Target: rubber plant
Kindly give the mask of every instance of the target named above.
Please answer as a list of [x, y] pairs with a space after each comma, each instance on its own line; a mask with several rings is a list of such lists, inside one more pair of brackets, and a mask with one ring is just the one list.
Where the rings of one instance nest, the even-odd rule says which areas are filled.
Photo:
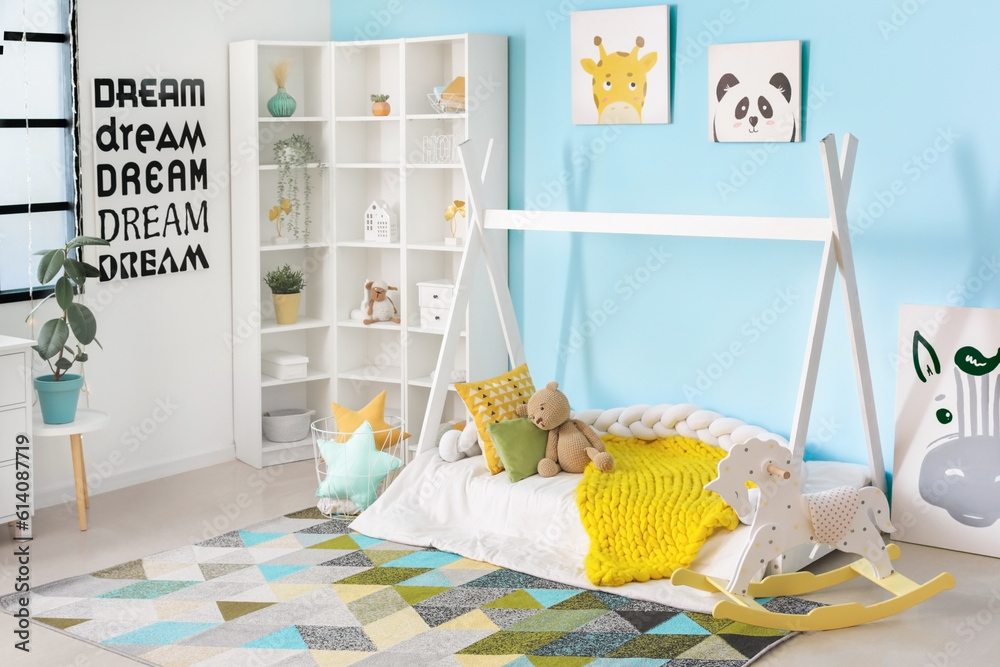
[[102, 347], [97, 338], [97, 324], [93, 311], [79, 301], [87, 278], [97, 278], [100, 274], [99, 269], [79, 258], [78, 249], [85, 246], [110, 245], [108, 241], [97, 237], [77, 236], [66, 243], [64, 247], [36, 252], [41, 257], [37, 269], [37, 277], [40, 284], [48, 284], [62, 271], [62, 275], [55, 281], [54, 292], [43, 299], [29, 314], [29, 319], [47, 300], [55, 298], [61, 314], [45, 322], [40, 329], [37, 338], [37, 344], [32, 347], [52, 371], [54, 381], [59, 381], [75, 363], [85, 363], [88, 359], [85, 347], [93, 342]]
[[320, 161], [309, 137], [301, 134], [294, 134], [286, 139], [278, 140], [274, 145], [274, 159], [278, 166], [277, 199], [279, 203], [279, 211], [286, 213], [286, 223], [288, 229], [296, 239], [308, 244], [310, 235], [312, 183], [311, 172], [313, 168], [318, 169], [321, 175], [327, 167]]

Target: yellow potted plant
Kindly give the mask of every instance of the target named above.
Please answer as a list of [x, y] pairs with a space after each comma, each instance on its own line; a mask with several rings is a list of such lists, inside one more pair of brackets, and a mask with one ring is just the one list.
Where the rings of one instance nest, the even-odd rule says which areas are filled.
[[264, 276], [263, 280], [271, 290], [275, 309], [276, 320], [278, 324], [293, 324], [297, 322], [298, 311], [302, 290], [306, 285], [303, 272], [292, 268], [288, 263], [279, 268], [268, 271]]

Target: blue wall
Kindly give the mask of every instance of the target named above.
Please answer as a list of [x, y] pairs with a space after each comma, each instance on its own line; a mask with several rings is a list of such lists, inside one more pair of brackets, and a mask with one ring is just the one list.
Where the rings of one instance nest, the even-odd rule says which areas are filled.
[[[992, 80], [1000, 57], [1000, 3], [911, 0], [804, 3], [798, 0], [679, 0], [672, 3], [673, 37], [672, 124], [606, 127], [572, 125], [570, 107], [569, 11], [648, 4], [635, 0], [584, 1], [332, 0], [332, 39], [341, 40], [475, 32], [505, 33], [510, 36], [510, 207], [570, 210], [807, 216], [828, 215], [818, 143], [826, 133], [857, 135], [860, 145], [849, 212], [883, 448], [891, 472], [899, 305], [907, 303], [1000, 307], [1000, 145], [999, 88]], [[819, 244], [511, 233], [510, 282], [535, 383], [557, 378], [576, 408], [689, 401], [787, 434], [790, 428], [817, 275]], [[806, 101], [804, 142], [797, 144], [712, 144], [707, 139], [707, 43], [716, 43], [803, 39]], [[866, 462], [854, 378], [838, 287], [835, 294], [809, 435], [808, 457]], [[558, 183], [568, 171], [569, 186]]]

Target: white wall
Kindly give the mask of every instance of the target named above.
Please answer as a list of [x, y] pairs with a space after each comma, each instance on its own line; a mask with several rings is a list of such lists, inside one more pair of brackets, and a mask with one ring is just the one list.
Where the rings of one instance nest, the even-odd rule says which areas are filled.
[[[244, 39], [287, 40], [329, 40], [330, 0], [115, 0], [85, 0], [79, 7], [79, 65], [84, 232], [97, 236], [92, 145], [92, 78], [202, 78], [206, 85], [206, 105], [199, 115], [205, 133], [209, 176], [209, 231], [202, 243], [211, 265], [208, 270], [91, 285], [86, 299], [97, 314], [102, 349], [90, 346], [91, 360], [84, 368], [90, 392], [80, 403], [112, 414], [110, 426], [83, 438], [92, 495], [234, 458], [231, 354], [224, 337], [231, 331], [230, 210], [229, 198], [228, 42]], [[34, 466], [36, 507], [53, 505], [73, 498], [73, 474], [67, 438], [36, 440]], [[0, 304], [0, 333], [33, 338], [33, 327], [24, 322], [29, 304]]]

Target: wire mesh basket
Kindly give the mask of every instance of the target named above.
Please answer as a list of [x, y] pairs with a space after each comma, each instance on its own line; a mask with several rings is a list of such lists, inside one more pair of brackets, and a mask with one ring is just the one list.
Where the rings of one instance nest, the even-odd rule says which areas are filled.
[[374, 502], [395, 478], [403, 465], [404, 433], [404, 419], [387, 415], [383, 420], [388, 428], [373, 429], [367, 421], [353, 432], [340, 429], [334, 416], [314, 421], [311, 425], [318, 485], [317, 492], [317, 508], [326, 516], [359, 514]]
[[428, 99], [433, 109], [439, 113], [463, 113], [466, 109], [466, 102], [464, 93], [449, 93], [443, 92], [443, 87], [441, 92], [435, 91], [427, 94]]

